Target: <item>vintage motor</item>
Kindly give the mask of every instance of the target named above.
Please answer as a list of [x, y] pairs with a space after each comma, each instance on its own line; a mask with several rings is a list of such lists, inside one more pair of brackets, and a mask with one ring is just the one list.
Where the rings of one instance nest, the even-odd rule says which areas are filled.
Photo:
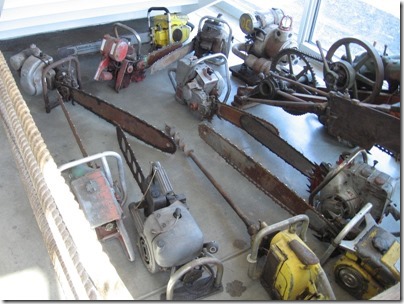
[[[301, 214], [271, 225], [265, 224], [254, 237], [251, 247], [251, 251], [247, 258], [249, 265], [248, 274], [251, 279], [256, 279], [260, 278], [261, 283], [273, 300], [335, 300], [335, 296], [330, 284], [317, 256], [306, 244], [306, 234], [309, 223], [309, 219], [307, 215]], [[266, 256], [264, 256], [265, 262], [262, 269], [258, 268], [258, 254], [260, 248], [265, 248]]]
[[[140, 54], [141, 42], [140, 37], [135, 30], [121, 23], [114, 24], [115, 37], [108, 34], [104, 35], [101, 45], [100, 50], [102, 57], [94, 77], [95, 81], [104, 80], [108, 80], [115, 79], [115, 89], [118, 93], [122, 87], [127, 87], [131, 81], [137, 82], [142, 81], [145, 77], [145, 73], [146, 63], [141, 58]], [[118, 28], [123, 28], [132, 33], [137, 41], [137, 46], [130, 45], [130, 41], [119, 37]]]
[[[171, 82], [176, 93], [175, 97], [178, 102], [187, 105], [191, 112], [197, 117], [202, 120], [210, 117], [214, 112], [215, 105], [224, 90], [225, 86], [227, 86], [226, 100], [230, 93], [229, 76], [227, 70], [227, 57], [221, 53], [216, 53], [199, 59], [193, 56], [191, 57], [186, 57], [178, 61], [177, 69], [171, 69], [168, 71]], [[215, 70], [205, 62], [214, 58], [219, 58], [225, 62], [226, 80], [226, 85], [225, 81], [219, 72]], [[175, 80], [173, 75], [173, 74], [175, 74]]]
[[[377, 161], [372, 165], [367, 164], [367, 155], [364, 150], [360, 150], [359, 152], [343, 155], [337, 164], [326, 176], [320, 185], [317, 186], [311, 193], [309, 200], [327, 219], [336, 220], [344, 225], [357, 214], [360, 209], [367, 203], [372, 203], [373, 207], [371, 213], [376, 222], [380, 222], [387, 212], [393, 212], [390, 207], [391, 197], [397, 181], [387, 174], [380, 171], [375, 168]], [[360, 155], [362, 155], [363, 161], [353, 161]]]
[[[146, 178], [122, 130], [117, 126], [117, 135], [119, 144], [129, 167], [143, 194], [142, 200], [131, 203], [128, 207], [134, 221], [137, 233], [137, 243], [143, 263], [150, 273], [165, 271], [171, 271], [170, 280], [167, 286], [166, 299], [186, 300], [197, 299], [222, 290], [221, 282], [223, 271], [223, 264], [212, 255], [218, 251], [218, 246], [216, 242], [204, 242], [204, 235], [190, 212], [184, 195], [175, 193], [165, 170], [158, 161], [151, 162], [150, 174]], [[174, 287], [177, 282], [183, 282], [178, 285], [174, 295]], [[217, 267], [216, 274], [212, 265]]]
[[[49, 55], [45, 54], [33, 43], [30, 47], [14, 55], [10, 59], [10, 67], [19, 73], [21, 87], [24, 92], [32, 96], [41, 95], [43, 91], [42, 82], [42, 73], [45, 67], [49, 65], [53, 62], [53, 58]], [[50, 70], [47, 76], [47, 84], [49, 89], [51, 89], [55, 75], [55, 70]]]
[[[164, 7], [152, 7], [148, 9], [147, 15], [149, 31], [150, 31], [151, 42], [152, 48], [160, 48], [166, 46], [175, 42], [185, 42], [190, 36], [190, 34], [194, 28], [193, 24], [189, 22], [189, 19], [187, 15], [176, 13], [170, 13], [168, 9]], [[165, 14], [150, 17], [151, 12], [156, 10], [165, 11]]]
[[285, 15], [281, 9], [274, 8], [265, 13], [255, 12], [254, 16], [248, 13], [242, 14], [239, 20], [239, 24], [241, 29], [246, 35], [247, 42], [233, 45], [232, 50], [234, 54], [244, 60], [244, 65], [251, 69], [257, 74], [263, 72], [267, 66], [271, 65], [271, 61], [282, 49], [297, 48], [297, 43], [293, 38], [292, 17]]
[[[362, 208], [355, 216], [334, 239], [326, 250], [321, 258], [321, 264], [325, 264], [337, 248], [342, 253], [334, 264], [334, 273], [337, 283], [348, 292], [359, 300], [367, 300], [372, 298], [383, 291], [397, 284], [401, 280], [400, 269], [400, 244], [394, 235], [377, 224], [371, 214], [369, 213], [372, 208], [372, 203], [366, 203]], [[363, 227], [354, 239], [350, 238], [346, 238], [357, 225]]]
[[194, 44], [195, 55], [199, 58], [211, 54], [222, 53], [228, 58], [229, 53], [231, 45], [232, 38], [232, 30], [230, 26], [226, 21], [221, 18], [223, 14], [219, 14], [216, 18], [209, 16], [202, 17], [199, 22], [198, 33], [195, 38]]

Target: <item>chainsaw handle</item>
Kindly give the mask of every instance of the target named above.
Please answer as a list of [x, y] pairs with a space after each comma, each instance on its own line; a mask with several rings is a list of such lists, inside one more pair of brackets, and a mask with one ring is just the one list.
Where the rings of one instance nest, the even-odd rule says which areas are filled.
[[125, 29], [130, 32], [134, 35], [137, 41], [138, 46], [137, 51], [137, 58], [140, 58], [141, 41], [141, 39], [139, 35], [135, 30], [128, 26], [124, 24], [118, 22], [113, 25], [113, 27], [115, 34], [116, 38], [119, 38], [118, 29], [118, 27]]
[[147, 12], [148, 15], [151, 11], [156, 10], [162, 10], [166, 12], [168, 14], [170, 13], [168, 9], [165, 7], [150, 7]]

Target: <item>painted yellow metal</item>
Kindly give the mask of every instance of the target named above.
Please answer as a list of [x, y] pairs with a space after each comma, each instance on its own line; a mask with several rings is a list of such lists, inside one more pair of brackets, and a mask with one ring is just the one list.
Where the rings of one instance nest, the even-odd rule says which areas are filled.
[[158, 15], [153, 17], [153, 21], [154, 25], [151, 29], [154, 42], [155, 46], [162, 47], [168, 45], [175, 42], [184, 42], [188, 39], [190, 35], [191, 29], [187, 24], [189, 19], [187, 15], [177, 14], [170, 14], [171, 32], [171, 36], [169, 41], [168, 34], [169, 36], [168, 25], [168, 20], [167, 15], [163, 15]]
[[400, 244], [396, 241], [383, 256], [381, 259], [382, 263], [383, 263], [387, 266], [394, 276], [399, 282], [400, 278], [400, 273], [395, 265], [397, 264], [397, 263], [400, 259], [400, 252], [401, 254], [400, 248]]
[[[321, 266], [318, 259], [308, 246], [295, 234], [285, 230], [275, 235], [271, 242], [270, 249], [278, 262], [275, 276], [273, 286], [282, 300], [326, 300], [326, 298], [317, 287], [318, 276]], [[303, 251], [303, 255], [298, 253], [290, 244], [299, 242], [298, 248]]]
[[384, 288], [374, 280], [372, 276], [366, 271], [356, 262], [345, 255], [343, 255], [336, 263], [334, 267], [338, 281], [338, 277], [337, 273], [344, 270], [348, 270], [350, 274], [355, 273], [360, 275], [360, 279], [358, 284], [353, 284], [352, 287], [356, 292], [358, 297], [364, 300], [368, 300], [378, 294], [384, 290]]

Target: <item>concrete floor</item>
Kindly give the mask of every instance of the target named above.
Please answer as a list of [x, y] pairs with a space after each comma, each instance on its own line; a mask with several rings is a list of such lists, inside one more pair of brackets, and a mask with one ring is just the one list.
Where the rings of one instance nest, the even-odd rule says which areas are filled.
[[[198, 120], [192, 116], [186, 107], [175, 101], [174, 92], [166, 71], [147, 76], [144, 81], [132, 84], [118, 94], [112, 89], [112, 83], [94, 82], [93, 77], [100, 58], [99, 54], [80, 56], [82, 73], [83, 89], [128, 111], [162, 130], [166, 124], [174, 126], [184, 140], [232, 198], [253, 220], [264, 220], [270, 224], [278, 222], [291, 216], [231, 167], [198, 136]], [[248, 265], [246, 260], [250, 239], [243, 223], [192, 161], [179, 150], [173, 155], [163, 153], [129, 136], [130, 142], [145, 173], [149, 173], [149, 162], [158, 160], [166, 170], [176, 193], [185, 193], [191, 213], [202, 230], [206, 241], [215, 240], [219, 245], [219, 251], [215, 256], [224, 262], [223, 292], [210, 296], [207, 300], [269, 300], [269, 296], [258, 281], [252, 281], [247, 274]], [[4, 130], [0, 127], [0, 140], [3, 144], [0, 155], [0, 165], [2, 169], [0, 180], [0, 191], [2, 206], [0, 216], [0, 227], [3, 232], [3, 240], [0, 249], [0, 300], [52, 300], [65, 299], [59, 285], [27, 198], [20, 181]], [[341, 152], [349, 149], [329, 136], [314, 115], [292, 116], [280, 109], [260, 105], [247, 110], [273, 123], [286, 140], [313, 161], [334, 163]], [[42, 97], [28, 96], [23, 94], [32, 115], [57, 165], [82, 157], [60, 106], [46, 114]], [[132, 296], [137, 300], [158, 300], [169, 279], [169, 273], [150, 274], [145, 268], [135, 246], [136, 262], [128, 261], [119, 242], [114, 238], [103, 243], [103, 247]], [[214, 118], [211, 123], [214, 127], [261, 163], [304, 198], [308, 198], [306, 178], [256, 142], [245, 133], [227, 122]], [[113, 126], [78, 105], [66, 104], [68, 110], [88, 153], [93, 154], [109, 150], [120, 152]], [[0, 42], [0, 48], [7, 60], [14, 54], [34, 43], [47, 54], [55, 55], [58, 47], [80, 42], [96, 41], [113, 28], [100, 26], [86, 31], [66, 31]], [[400, 180], [400, 163], [373, 147], [371, 159], [379, 160], [378, 169]], [[324, 266], [338, 300], [354, 300], [336, 284], [332, 272], [333, 258]], [[142, 194], [125, 164], [130, 202], [139, 200]], [[318, 241], [309, 230], [308, 244], [319, 257], [328, 245]], [[135, 240], [135, 230], [132, 218], [125, 208], [126, 217], [124, 221], [131, 238]], [[389, 216], [383, 223], [391, 231], [400, 231], [400, 222], [396, 222]], [[237, 86], [243, 83], [232, 76], [232, 90], [228, 103], [232, 102]], [[197, 24], [200, 17], [209, 12], [201, 11], [191, 15], [191, 21]], [[399, 181], [393, 200], [400, 206], [400, 183]], [[240, 63], [240, 59], [231, 53], [228, 66]], [[133, 27], [140, 32], [145, 31], [138, 23]]]

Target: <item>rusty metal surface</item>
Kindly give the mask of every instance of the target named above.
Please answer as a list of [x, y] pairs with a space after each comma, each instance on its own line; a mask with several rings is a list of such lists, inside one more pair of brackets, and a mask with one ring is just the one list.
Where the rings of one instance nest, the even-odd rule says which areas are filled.
[[278, 135], [272, 132], [264, 125], [259, 121], [249, 116], [241, 116], [241, 123], [242, 127], [245, 131], [270, 150], [286, 162], [306, 176], [309, 177], [313, 174], [313, 170], [318, 164], [313, 163], [302, 154], [284, 140]]
[[249, 113], [231, 106], [220, 103], [218, 104], [217, 113], [218, 116], [225, 119], [245, 131], [259, 142], [300, 172], [306, 176], [311, 177], [314, 169], [318, 164], [313, 163], [288, 143], [280, 137], [277, 128], [268, 122], [260, 118]]
[[73, 100], [90, 111], [116, 126], [117, 124], [126, 132], [153, 147], [167, 153], [174, 153], [176, 150], [176, 146], [172, 138], [168, 136], [162, 131], [151, 125], [145, 121], [99, 98], [75, 88], [69, 87], [71, 94]]
[[329, 113], [327, 116], [326, 124], [328, 133], [337, 137], [343, 138], [354, 144], [369, 150], [376, 143], [383, 151], [393, 155], [400, 155], [401, 147], [400, 119], [396, 117], [368, 107], [367, 108], [365, 103], [356, 103], [349, 99], [343, 98], [335, 94], [331, 93], [328, 103]]
[[181, 48], [183, 45], [182, 43], [178, 42], [171, 44], [159, 49], [152, 52], [147, 55], [146, 56], [147, 66], [151, 66], [156, 62], [164, 57], [169, 55], [169, 54], [177, 49]]
[[232, 166], [279, 205], [293, 215], [302, 214], [307, 214], [310, 219], [310, 227], [317, 232], [321, 237], [326, 238], [335, 236], [338, 232], [336, 228], [311, 206], [283, 183], [267, 169], [257, 162], [251, 157], [247, 155], [236, 146], [223, 137], [206, 124], [199, 124], [199, 136], [207, 143]]
[[191, 42], [176, 50], [172, 52], [160, 59], [154, 62], [150, 69], [150, 73], [153, 74], [156, 72], [166, 68], [171, 64], [177, 61], [182, 58], [188, 54], [193, 50], [194, 46], [194, 44], [192, 40]]
[[260, 122], [267, 130], [268, 131], [274, 134], [279, 134], [279, 132], [275, 126], [264, 120], [249, 113], [237, 108], [227, 105], [223, 103], [218, 103], [217, 109], [217, 113], [216, 113], [219, 117], [223, 118], [240, 128], [243, 128], [241, 122], [241, 118], [247, 116]]
[[72, 189], [84, 213], [92, 228], [98, 227], [112, 221], [120, 219], [120, 215], [118, 212], [118, 203], [112, 193], [105, 176], [101, 170], [95, 170], [71, 182]]

